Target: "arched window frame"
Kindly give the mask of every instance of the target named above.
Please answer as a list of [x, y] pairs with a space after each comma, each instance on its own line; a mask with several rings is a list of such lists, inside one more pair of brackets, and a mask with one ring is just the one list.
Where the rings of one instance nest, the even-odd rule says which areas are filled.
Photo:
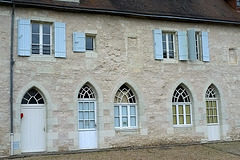
[[214, 124], [218, 124], [219, 122], [218, 107], [218, 103], [219, 99], [218, 96], [218, 92], [215, 86], [211, 85], [210, 85], [207, 90], [205, 94], [206, 110], [207, 124], [209, 125]]
[[125, 84], [118, 89], [118, 90], [115, 95], [114, 102], [114, 123], [115, 129], [136, 129], [137, 127], [138, 122], [137, 121], [137, 106], [136, 97], [133, 91]]
[[23, 97], [21, 103], [22, 105], [29, 104], [44, 104], [44, 99], [42, 95], [37, 89], [33, 88], [32, 88], [28, 90]]
[[188, 92], [184, 86], [179, 85], [175, 90], [173, 94], [172, 101], [172, 107], [173, 121], [173, 125], [176, 126], [192, 126], [192, 105], [189, 93]]
[[[78, 130], [91, 130], [96, 127], [95, 121], [96, 123], [96, 95], [93, 89], [90, 85], [86, 84], [79, 90], [78, 97]], [[83, 106], [85, 105], [88, 105], [88, 107]]]

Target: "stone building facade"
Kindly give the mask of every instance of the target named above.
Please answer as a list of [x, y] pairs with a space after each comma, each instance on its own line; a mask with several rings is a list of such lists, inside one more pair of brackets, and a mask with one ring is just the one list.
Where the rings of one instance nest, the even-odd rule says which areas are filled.
[[[72, 150], [165, 144], [170, 143], [178, 143], [205, 142], [219, 140], [238, 140], [240, 136], [240, 111], [238, 101], [240, 93], [239, 86], [240, 82], [239, 67], [240, 39], [240, 15], [236, 10], [236, 20], [214, 20], [210, 22], [202, 20], [159, 18], [153, 17], [129, 16], [118, 14], [69, 10], [49, 7], [47, 3], [40, 7], [29, 0], [28, 5], [15, 2], [1, 2], [0, 9], [0, 27], [1, 80], [0, 93], [1, 99], [0, 108], [1, 112], [0, 141], [0, 155], [17, 154], [28, 152], [39, 152], [68, 151]], [[11, 135], [10, 126], [11, 115], [9, 98], [10, 86], [10, 66], [11, 40], [13, 40], [13, 101], [13, 132]], [[11, 39], [11, 23], [13, 19], [13, 26], [13, 39]], [[230, 6], [226, 6], [229, 10], [233, 10]], [[67, 2], [58, 2], [62, 5]]]

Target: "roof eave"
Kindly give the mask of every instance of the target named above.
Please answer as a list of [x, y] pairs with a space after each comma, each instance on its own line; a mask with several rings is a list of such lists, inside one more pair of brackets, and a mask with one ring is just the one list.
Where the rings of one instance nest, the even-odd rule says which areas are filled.
[[118, 15], [127, 16], [131, 16], [145, 18], [161, 19], [168, 20], [184, 21], [197, 22], [212, 23], [231, 24], [236, 25], [240, 25], [240, 21], [235, 21], [216, 19], [209, 19], [197, 17], [178, 16], [170, 15], [149, 14], [143, 13], [133, 12], [116, 10], [102, 9], [95, 8], [75, 7], [69, 6], [51, 5], [52, 4], [29, 3], [17, 1], [18, 2], [8, 1], [0, 1], [0, 3], [13, 4], [23, 6], [38, 7], [45, 8], [49, 8], [55, 10], [73, 11], [84, 12], [96, 13]]

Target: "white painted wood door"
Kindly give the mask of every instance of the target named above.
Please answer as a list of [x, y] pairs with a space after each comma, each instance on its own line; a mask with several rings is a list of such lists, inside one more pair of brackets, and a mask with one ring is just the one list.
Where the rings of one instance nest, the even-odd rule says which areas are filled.
[[220, 140], [220, 129], [218, 124], [214, 125], [209, 125], [207, 126], [208, 130], [208, 141], [213, 141]]
[[45, 129], [46, 131], [45, 124], [45, 106], [41, 104], [25, 104], [27, 105], [22, 105], [21, 109], [21, 113], [23, 113], [23, 117], [21, 120], [21, 144], [22, 152], [40, 152], [45, 151], [46, 147], [46, 138]]
[[97, 140], [96, 121], [96, 102], [94, 101], [80, 101], [79, 104], [78, 115], [79, 122], [78, 120], [79, 132], [79, 149], [92, 149], [97, 148]]

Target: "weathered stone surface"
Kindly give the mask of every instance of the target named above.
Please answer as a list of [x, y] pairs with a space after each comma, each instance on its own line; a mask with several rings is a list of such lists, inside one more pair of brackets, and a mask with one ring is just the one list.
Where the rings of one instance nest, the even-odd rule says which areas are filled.
[[[240, 127], [239, 97], [240, 93], [239, 59], [240, 33], [239, 26], [201, 23], [176, 22], [103, 15], [99, 14], [75, 13], [56, 11], [48, 11], [35, 8], [16, 8], [15, 14], [14, 47], [14, 57], [16, 61], [14, 67], [14, 134], [21, 135], [21, 124], [19, 116], [21, 111], [21, 100], [26, 91], [33, 87], [40, 90], [46, 100], [47, 130], [47, 151], [64, 151], [79, 148], [75, 136], [69, 136], [78, 132], [78, 104], [77, 94], [81, 87], [87, 82], [91, 84], [95, 90], [97, 97], [97, 116], [98, 148], [130, 146], [153, 145], [169, 143], [182, 143], [193, 142], [207, 139], [205, 101], [205, 92], [210, 84], [214, 84], [218, 89], [220, 96], [219, 117], [221, 129], [221, 140], [230, 137], [232, 141], [239, 139]], [[17, 22], [19, 18], [48, 22], [65, 22], [66, 29], [67, 58], [55, 58], [53, 54], [47, 58], [40, 56], [21, 57], [17, 56]], [[209, 32], [210, 62], [172, 61], [155, 61], [153, 53], [153, 39], [152, 30], [158, 28], [171, 31], [187, 30], [193, 28]], [[1, 57], [0, 70], [1, 83], [0, 90], [1, 101], [0, 106], [0, 119], [1, 123], [0, 132], [0, 155], [9, 154], [10, 143], [9, 138], [10, 119], [9, 102], [9, 78], [10, 30], [11, 16], [9, 7], [0, 6], [0, 20], [6, 22], [0, 24], [0, 53]], [[138, 130], [114, 130], [114, 120], [113, 99], [117, 89], [126, 82], [134, 91], [137, 97], [138, 117]], [[173, 127], [172, 120], [172, 95], [175, 89], [180, 84], [184, 84], [189, 90], [193, 107], [193, 125], [189, 127]], [[96, 32], [96, 52], [76, 53], [72, 51], [72, 32]], [[21, 136], [15, 136], [14, 141], [21, 143]], [[18, 149], [14, 153], [21, 153], [21, 148]]]

